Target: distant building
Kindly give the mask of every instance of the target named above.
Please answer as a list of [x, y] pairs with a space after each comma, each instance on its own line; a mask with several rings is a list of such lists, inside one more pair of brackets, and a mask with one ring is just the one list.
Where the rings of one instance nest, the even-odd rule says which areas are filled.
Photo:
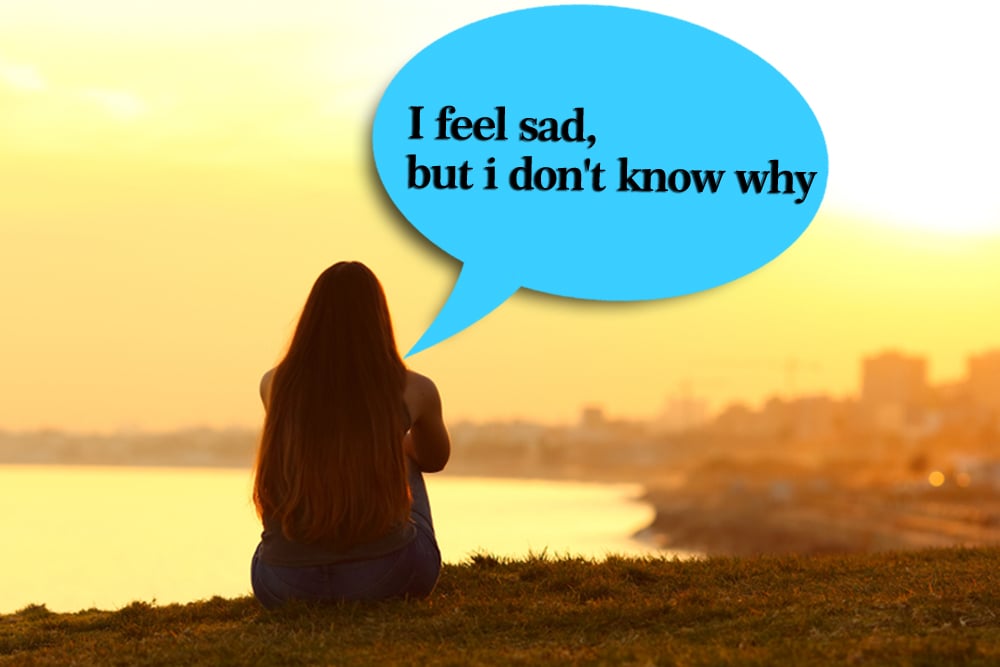
[[906, 431], [909, 423], [913, 421], [914, 412], [926, 399], [928, 392], [926, 359], [890, 351], [862, 360], [862, 385], [860, 406], [866, 415], [870, 424], [879, 431], [898, 433]]
[[927, 388], [926, 372], [928, 367], [924, 358], [907, 356], [897, 352], [886, 352], [876, 356], [865, 358], [863, 362], [862, 391], [861, 402], [869, 406], [893, 404], [915, 404], [926, 394]]
[[707, 423], [709, 415], [708, 405], [706, 401], [689, 395], [668, 398], [661, 413], [652, 425], [656, 431], [668, 433], [673, 432], [681, 432], [700, 427]]
[[726, 406], [711, 424], [712, 429], [723, 435], [736, 436], [760, 436], [761, 427], [760, 422], [762, 421], [757, 413], [748, 406], [742, 403], [736, 402]]
[[603, 407], [596, 405], [588, 405], [583, 408], [580, 419], [580, 426], [585, 429], [598, 429], [606, 426], [607, 422]]
[[969, 398], [978, 407], [987, 409], [995, 412], [1000, 410], [1000, 350], [992, 350], [977, 356], [971, 356], [967, 361]]
[[816, 396], [804, 396], [790, 402], [791, 436], [794, 441], [807, 442], [831, 441], [835, 439], [840, 429], [839, 417], [842, 410], [841, 406], [829, 396], [818, 395]]

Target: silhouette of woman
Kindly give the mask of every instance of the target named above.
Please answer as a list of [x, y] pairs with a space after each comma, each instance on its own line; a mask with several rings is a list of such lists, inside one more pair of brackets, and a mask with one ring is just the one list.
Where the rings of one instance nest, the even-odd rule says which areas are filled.
[[266, 416], [256, 460], [253, 499], [264, 528], [251, 564], [253, 594], [268, 609], [291, 599], [330, 600], [428, 596], [437, 582], [441, 561], [422, 473], [442, 470], [450, 455], [450, 439], [443, 421], [440, 397], [433, 381], [406, 368], [397, 350], [384, 292], [375, 275], [360, 262], [338, 262], [319, 275], [306, 302], [288, 350], [281, 362], [262, 377], [260, 388]]

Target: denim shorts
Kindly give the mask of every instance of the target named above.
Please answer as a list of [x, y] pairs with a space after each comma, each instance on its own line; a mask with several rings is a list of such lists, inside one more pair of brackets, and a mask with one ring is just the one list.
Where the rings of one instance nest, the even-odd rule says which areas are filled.
[[293, 567], [270, 565], [260, 558], [260, 544], [254, 554], [251, 563], [251, 580], [254, 596], [266, 607], [272, 610], [291, 598], [314, 601], [375, 600], [399, 597], [427, 597], [433, 589], [441, 571], [441, 556], [435, 537], [427, 493], [423, 478], [416, 466], [411, 464], [409, 468], [409, 480], [413, 501], [410, 517], [417, 529], [417, 535], [408, 545], [392, 553], [372, 559], [350, 561], [317, 566]]

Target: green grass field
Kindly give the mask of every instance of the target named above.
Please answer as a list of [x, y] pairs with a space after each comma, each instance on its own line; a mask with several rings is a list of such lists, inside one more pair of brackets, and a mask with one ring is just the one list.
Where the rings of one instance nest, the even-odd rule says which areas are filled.
[[294, 605], [277, 612], [266, 612], [253, 598], [221, 599], [159, 607], [137, 602], [117, 611], [92, 610], [57, 615], [37, 605], [0, 617], [0, 665], [301, 665], [344, 664], [457, 665], [480, 664], [790, 665], [849, 664], [884, 665], [1000, 665], [1000, 547], [827, 557], [714, 558], [698, 561], [610, 558], [606, 562], [538, 557], [511, 562], [480, 555], [467, 564], [446, 566], [436, 592], [427, 600], [321, 606]]

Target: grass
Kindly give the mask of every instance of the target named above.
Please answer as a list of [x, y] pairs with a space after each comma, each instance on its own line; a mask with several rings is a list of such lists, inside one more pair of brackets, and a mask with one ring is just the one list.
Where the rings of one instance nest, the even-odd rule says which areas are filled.
[[478, 664], [793, 665], [850, 664], [893, 665], [1000, 665], [1000, 547], [822, 557], [713, 558], [699, 561], [611, 558], [604, 562], [537, 556], [511, 562], [480, 554], [466, 564], [446, 566], [437, 589], [428, 600], [314, 606], [298, 604], [268, 613], [253, 598], [221, 599], [159, 607], [137, 602], [116, 611], [91, 610], [59, 615], [37, 605], [0, 617], [0, 665], [296, 665], [339, 664], [461, 665]]

